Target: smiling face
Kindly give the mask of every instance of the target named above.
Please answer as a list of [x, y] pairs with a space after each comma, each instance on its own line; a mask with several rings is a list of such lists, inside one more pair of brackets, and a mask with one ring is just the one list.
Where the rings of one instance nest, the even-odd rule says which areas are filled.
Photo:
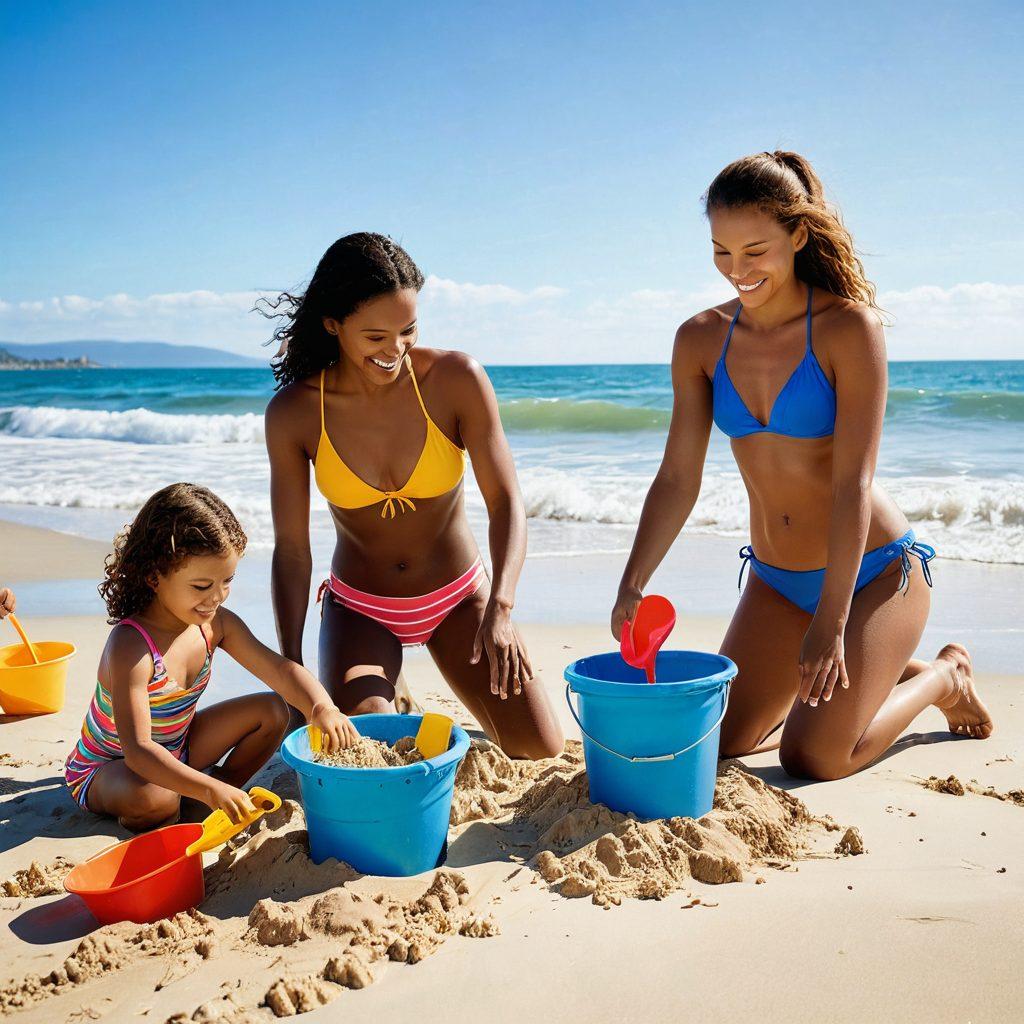
[[755, 308], [763, 305], [790, 285], [794, 277], [794, 255], [807, 243], [807, 228], [801, 224], [791, 233], [773, 217], [754, 207], [709, 210], [715, 265], [735, 289], [745, 307]]
[[156, 601], [171, 615], [183, 623], [200, 625], [210, 622], [217, 610], [227, 599], [240, 556], [233, 552], [223, 555], [214, 554], [189, 556], [166, 574], [158, 575], [153, 584]]
[[328, 318], [323, 321], [325, 329], [338, 338], [342, 356], [372, 383], [385, 384], [395, 380], [400, 372], [403, 357], [414, 345], [417, 337], [416, 314], [417, 290], [408, 288], [378, 296], [362, 304], [342, 322]]

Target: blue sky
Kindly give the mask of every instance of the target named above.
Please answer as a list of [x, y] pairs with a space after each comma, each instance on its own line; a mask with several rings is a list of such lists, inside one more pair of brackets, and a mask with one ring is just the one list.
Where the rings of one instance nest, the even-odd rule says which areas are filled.
[[267, 327], [247, 310], [256, 291], [300, 285], [330, 241], [352, 230], [380, 230], [402, 241], [430, 278], [421, 313], [424, 342], [468, 349], [490, 363], [665, 360], [676, 323], [729, 294], [713, 267], [699, 196], [724, 163], [757, 149], [794, 148], [811, 158], [850, 228], [895, 323], [888, 336], [894, 358], [1017, 355], [1024, 279], [1017, 257], [1024, 147], [1020, 130], [1022, 8], [1018, 3], [712, 4], [357, 4], [0, 2], [0, 340], [25, 341], [88, 337], [141, 338], [212, 344], [257, 355]]

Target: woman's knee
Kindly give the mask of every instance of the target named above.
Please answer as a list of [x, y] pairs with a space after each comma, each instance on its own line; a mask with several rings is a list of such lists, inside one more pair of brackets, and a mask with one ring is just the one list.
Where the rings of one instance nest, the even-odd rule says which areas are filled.
[[377, 714], [382, 714], [395, 713], [395, 710], [391, 702], [382, 696], [370, 695], [362, 699], [350, 710], [344, 713], [350, 715]]
[[838, 757], [836, 751], [824, 751], [816, 749], [814, 745], [800, 738], [788, 739], [784, 732], [779, 752], [780, 763], [786, 774], [795, 779], [815, 781], [834, 781], [851, 774], [852, 770], [849, 765], [849, 760]]
[[565, 744], [564, 734], [558, 722], [553, 720], [548, 726], [525, 735], [499, 736], [498, 743], [504, 753], [513, 759], [534, 761], [558, 757], [563, 753]]

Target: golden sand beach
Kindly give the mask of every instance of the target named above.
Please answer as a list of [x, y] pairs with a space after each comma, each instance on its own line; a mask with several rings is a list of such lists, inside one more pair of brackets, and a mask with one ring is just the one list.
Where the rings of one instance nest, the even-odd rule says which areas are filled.
[[[116, 925], [101, 929], [59, 885], [67, 868], [126, 835], [114, 823], [80, 813], [63, 787], [61, 768], [79, 729], [107, 628], [99, 615], [61, 617], [25, 606], [22, 618], [38, 639], [67, 639], [77, 644], [64, 711], [40, 718], [0, 718], [0, 879], [0, 936], [0, 1013], [18, 1021], [267, 1021], [301, 1012], [306, 1020], [372, 1021], [442, 1011], [449, 1020], [630, 1021], [752, 1019], [803, 1021], [1017, 1021], [1024, 1003], [1016, 952], [1022, 948], [1024, 809], [1018, 796], [1024, 781], [1024, 685], [1020, 676], [981, 674], [978, 680], [998, 727], [988, 742], [950, 739], [939, 711], [927, 712], [889, 755], [855, 777], [811, 785], [786, 778], [773, 752], [721, 765], [714, 812], [699, 821], [641, 823], [588, 803], [578, 736], [562, 700], [562, 668], [573, 658], [611, 646], [604, 624], [528, 624], [523, 628], [535, 664], [572, 740], [561, 758], [530, 764], [514, 763], [478, 739], [458, 777], [446, 867], [407, 880], [361, 876], [336, 861], [314, 866], [307, 856], [303, 816], [291, 772], [276, 758], [257, 779], [286, 798], [283, 808], [206, 860], [207, 899], [197, 912], [158, 926]], [[105, 544], [5, 522], [0, 527], [5, 584], [98, 577]], [[474, 731], [426, 658], [410, 665], [409, 681], [423, 707], [453, 714]], [[714, 651], [726, 621], [686, 616], [686, 646]]]

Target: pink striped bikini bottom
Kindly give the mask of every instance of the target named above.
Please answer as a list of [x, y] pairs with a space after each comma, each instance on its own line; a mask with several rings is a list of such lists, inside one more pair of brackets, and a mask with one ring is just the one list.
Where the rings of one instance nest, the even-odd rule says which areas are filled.
[[320, 587], [317, 600], [321, 600], [325, 592], [329, 592], [339, 604], [376, 621], [392, 632], [405, 647], [427, 643], [435, 629], [454, 608], [477, 591], [486, 578], [482, 563], [479, 557], [469, 569], [447, 585], [425, 595], [410, 597], [392, 597], [373, 595], [356, 589], [346, 584], [333, 574]]

